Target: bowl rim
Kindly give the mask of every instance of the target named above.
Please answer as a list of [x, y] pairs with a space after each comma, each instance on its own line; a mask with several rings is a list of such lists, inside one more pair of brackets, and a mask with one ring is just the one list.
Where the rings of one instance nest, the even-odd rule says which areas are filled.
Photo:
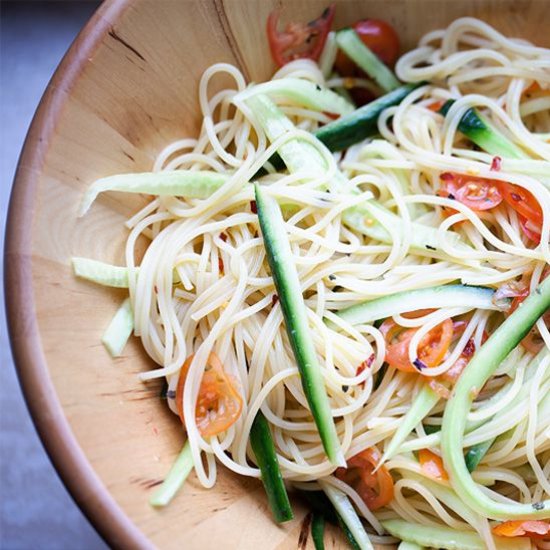
[[8, 331], [14, 363], [27, 407], [44, 448], [67, 490], [89, 521], [111, 548], [153, 548], [152, 544], [123, 511], [94, 470], [80, 446], [66, 418], [51, 379], [44, 353], [35, 309], [32, 274], [32, 224], [28, 224], [28, 213], [33, 211], [39, 175], [42, 171], [58, 121], [67, 100], [66, 91], [71, 89], [78, 80], [89, 60], [124, 13], [133, 4], [132, 0], [104, 0], [79, 33], [62, 59], [46, 88], [29, 127], [18, 163], [10, 196], [6, 226], [4, 253], [4, 292]]

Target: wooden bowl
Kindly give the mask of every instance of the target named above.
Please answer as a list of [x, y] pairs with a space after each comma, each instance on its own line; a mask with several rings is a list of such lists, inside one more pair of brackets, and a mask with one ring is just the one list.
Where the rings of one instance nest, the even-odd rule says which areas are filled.
[[[197, 85], [201, 74], [212, 62], [225, 61], [239, 66], [249, 80], [267, 79], [273, 71], [265, 35], [267, 13], [280, 4], [289, 20], [309, 20], [321, 12], [328, 0], [262, 2], [227, 0], [178, 1], [114, 0], [105, 2], [72, 45], [44, 95], [27, 138], [18, 169], [10, 207], [5, 255], [7, 307], [14, 355], [31, 414], [51, 458], [76, 501], [111, 546], [127, 548], [224, 548], [313, 548], [303, 524], [305, 511], [297, 506], [297, 519], [281, 528], [272, 523], [260, 483], [221, 470], [214, 490], [203, 490], [193, 476], [178, 497], [164, 510], [154, 510], [147, 504], [149, 494], [167, 472], [184, 439], [180, 424], [159, 399], [159, 383], [141, 384], [135, 374], [152, 366], [135, 339], [130, 343], [123, 358], [111, 360], [99, 340], [124, 293], [95, 286], [74, 278], [68, 261], [73, 254], [121, 264], [126, 233], [121, 222], [146, 199], [112, 194], [102, 196], [83, 220], [76, 217], [77, 205], [86, 187], [98, 177], [114, 173], [150, 170], [155, 156], [168, 141], [196, 134], [199, 126]], [[540, 45], [550, 46], [548, 3], [543, 1], [444, 0], [364, 0], [338, 2], [335, 28], [367, 16], [387, 19], [398, 29], [405, 49], [410, 49], [424, 32], [444, 26], [463, 14], [480, 17], [508, 35], [524, 37]], [[335, 530], [330, 532], [331, 547], [344, 547]]]

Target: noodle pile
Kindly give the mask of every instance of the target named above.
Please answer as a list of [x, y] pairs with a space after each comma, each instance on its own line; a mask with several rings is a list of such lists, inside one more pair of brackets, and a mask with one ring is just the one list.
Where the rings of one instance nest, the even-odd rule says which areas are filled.
[[[420, 338], [447, 318], [462, 319], [466, 325], [440, 366], [423, 370], [421, 375], [384, 367], [385, 340], [374, 324], [350, 325], [335, 313], [361, 301], [399, 292], [456, 282], [493, 287], [530, 276], [531, 291], [539, 284], [550, 256], [550, 52], [522, 41], [507, 39], [479, 20], [463, 18], [422, 38], [418, 48], [400, 57], [395, 70], [402, 82], [430, 82], [415, 89], [398, 106], [387, 108], [378, 120], [380, 138], [359, 143], [343, 153], [330, 153], [309, 134], [331, 118], [277, 96], [276, 102], [298, 130], [271, 145], [250, 109], [234, 98], [248, 87], [241, 73], [233, 66], [218, 63], [205, 71], [199, 89], [202, 124], [200, 136], [171, 143], [157, 158], [153, 170], [206, 170], [227, 174], [227, 182], [207, 199], [188, 199], [159, 195], [127, 222], [126, 266], [136, 267], [136, 244], [142, 235], [150, 241], [136, 273], [129, 268], [129, 288], [136, 333], [150, 357], [162, 367], [142, 374], [143, 381], [166, 376], [170, 409], [177, 411], [174, 396], [182, 363], [194, 353], [183, 396], [185, 424], [199, 481], [205, 488], [215, 485], [218, 462], [240, 475], [259, 477], [249, 445], [250, 428], [259, 409], [270, 423], [283, 477], [291, 485], [311, 491], [321, 477], [347, 494], [369, 526], [374, 543], [392, 543], [396, 540], [384, 534], [380, 521], [397, 517], [424, 525], [440, 525], [477, 531], [489, 548], [495, 548], [488, 521], [455, 495], [448, 481], [435, 481], [424, 472], [412, 452], [427, 447], [438, 453], [439, 432], [426, 434], [425, 427], [440, 427], [446, 402], [443, 398], [385, 465], [395, 480], [395, 498], [387, 507], [372, 513], [354, 489], [332, 475], [335, 468], [327, 459], [305, 397], [267, 261], [250, 181], [259, 181], [282, 206], [314, 339], [343, 452], [347, 458], [375, 445], [383, 452], [425, 381], [448, 371], [472, 338], [478, 350], [484, 337], [504, 320], [503, 313], [459, 307], [436, 309], [419, 317], [393, 316], [400, 326], [421, 328], [410, 344], [409, 356], [413, 361]], [[541, 317], [536, 326], [545, 345], [537, 355], [518, 345], [481, 391], [467, 420], [484, 422], [464, 436], [467, 446], [498, 437], [472, 476], [494, 500], [536, 503], [550, 496], [550, 332]], [[477, 213], [460, 202], [437, 195], [442, 172], [457, 172], [510, 182], [530, 191], [544, 212], [540, 245], [535, 246], [522, 232], [517, 213], [507, 205]], [[216, 352], [244, 399], [240, 419], [222, 435], [203, 440], [194, 421], [198, 389], [210, 351]], [[477, 107], [490, 122], [531, 157], [524, 160], [502, 159], [500, 171], [491, 170], [492, 156], [476, 149], [456, 129], [468, 108]], [[271, 171], [255, 180], [253, 176], [282, 144], [292, 139], [306, 140], [319, 150], [330, 167], [326, 174], [312, 176]], [[388, 227], [393, 243], [384, 245], [343, 225], [342, 211], [371, 196], [402, 219], [400, 227]], [[272, 78], [294, 77], [337, 89], [343, 81], [330, 73], [334, 54], [327, 45], [320, 66], [309, 60], [296, 60], [281, 68]], [[412, 220], [439, 230], [439, 247], [411, 247]], [[357, 195], [331, 191], [331, 178], [338, 169], [364, 193]], [[209, 83], [223, 72], [234, 80], [233, 86], [210, 96]], [[429, 108], [433, 103], [455, 98], [446, 118]], [[461, 237], [455, 240], [445, 239], [446, 229]], [[550, 548], [550, 543], [539, 541], [539, 548]]]

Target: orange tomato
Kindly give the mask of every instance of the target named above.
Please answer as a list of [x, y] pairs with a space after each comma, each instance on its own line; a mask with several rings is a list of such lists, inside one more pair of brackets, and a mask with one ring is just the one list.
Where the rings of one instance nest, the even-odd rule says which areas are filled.
[[427, 449], [421, 449], [419, 452], [419, 460], [422, 470], [431, 477], [442, 480], [448, 480], [448, 475], [444, 468], [441, 457]]
[[[216, 354], [210, 353], [201, 382], [195, 410], [195, 418], [198, 430], [203, 437], [211, 437], [226, 430], [238, 420], [242, 410], [242, 399], [229, 375], [225, 372], [222, 364]], [[176, 404], [181, 421], [185, 424], [183, 408], [183, 392], [188, 371], [194, 355], [190, 355], [186, 360], [181, 370], [176, 391]]]
[[376, 447], [371, 447], [356, 455], [347, 461], [347, 468], [338, 468], [335, 473], [336, 477], [354, 488], [370, 510], [376, 510], [388, 504], [393, 499], [394, 493], [394, 485], [392, 477], [386, 468], [382, 465], [375, 473], [374, 470], [381, 458], [381, 454]]
[[516, 537], [527, 536], [533, 538], [541, 539], [550, 534], [550, 522], [538, 520], [515, 520], [513, 521], [507, 521], [492, 528], [492, 532], [496, 535], [507, 537]]
[[[417, 372], [422, 367], [416, 367], [410, 362], [408, 353], [410, 342], [418, 329], [412, 328], [406, 329], [396, 324], [390, 317], [381, 325], [380, 330], [385, 337], [386, 345], [386, 362], [392, 366], [405, 372]], [[435, 327], [422, 337], [419, 343], [417, 352], [419, 361], [428, 367], [434, 367], [440, 364], [448, 350], [453, 334], [453, 322], [447, 319]]]

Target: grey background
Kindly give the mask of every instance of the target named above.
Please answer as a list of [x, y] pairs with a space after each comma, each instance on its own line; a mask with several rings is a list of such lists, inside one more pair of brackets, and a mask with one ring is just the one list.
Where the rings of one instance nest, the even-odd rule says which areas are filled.
[[[0, 423], [0, 549], [5, 550], [103, 550], [107, 547], [82, 514], [65, 489], [52, 466], [36, 434], [20, 391], [10, 352], [5, 317], [3, 313], [0, 317]], [[29, 124], [44, 90], [56, 67], [76, 35], [100, 3], [76, 0], [45, 2], [26, 0], [15, 2], [1, 2], [0, 7], [0, 199], [1, 245], [3, 251], [4, 231], [9, 195], [18, 158]], [[2, 286], [0, 292], [1, 307], [4, 312], [4, 295]], [[0, 263], [0, 274], [3, 278], [3, 262]]]

